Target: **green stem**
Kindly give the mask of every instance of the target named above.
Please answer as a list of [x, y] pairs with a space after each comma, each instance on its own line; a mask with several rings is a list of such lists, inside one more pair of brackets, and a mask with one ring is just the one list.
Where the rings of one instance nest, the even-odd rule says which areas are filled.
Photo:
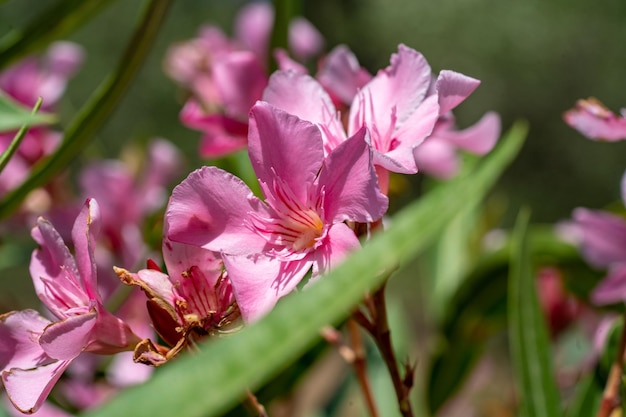
[[[9, 146], [0, 156], [0, 173], [2, 172], [19, 147], [26, 135], [26, 134], [30, 128], [30, 125], [26, 124], [20, 128], [12, 141]], [[37, 113], [41, 106], [43, 99], [39, 97], [32, 111], [33, 115]]]
[[90, 98], [88, 102], [81, 110], [67, 128], [63, 141], [55, 153], [35, 167], [26, 181], [19, 187], [7, 195], [0, 205], [0, 218], [5, 218], [18, 208], [21, 203], [30, 191], [45, 184], [52, 177], [67, 167], [70, 163], [88, 143], [95, 133], [111, 115], [140, 69], [151, 48], [172, 0], [151, 0], [148, 5], [125, 51], [118, 64], [117, 70], [103, 82]]

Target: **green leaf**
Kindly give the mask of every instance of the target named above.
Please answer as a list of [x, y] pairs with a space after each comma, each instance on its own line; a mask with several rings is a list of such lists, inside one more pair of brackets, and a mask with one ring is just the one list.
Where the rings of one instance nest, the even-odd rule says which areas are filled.
[[[0, 154], [0, 173], [2, 172], [9, 162], [19, 147], [30, 127], [29, 123], [22, 125], [16, 134], [6, 150]], [[37, 101], [31, 113], [33, 116], [36, 115], [41, 106], [42, 102], [41, 96]]]
[[110, 0], [61, 0], [55, 2], [40, 14], [34, 18], [24, 28], [17, 28], [0, 38], [0, 70], [25, 55], [34, 52], [55, 40], [62, 38], [81, 25], [85, 23], [106, 5], [110, 3]]
[[174, 415], [185, 417], [220, 415], [242, 399], [247, 388], [254, 390], [289, 364], [316, 341], [321, 327], [330, 323], [335, 324], [350, 313], [366, 292], [380, 286], [388, 271], [414, 256], [431, 242], [454, 215], [470, 201], [481, 199], [518, 152], [526, 134], [526, 125], [517, 123], [496, 149], [475, 172], [436, 190], [408, 207], [395, 217], [390, 229], [377, 235], [327, 276], [306, 290], [288, 297], [281, 301], [271, 313], [257, 323], [232, 336], [208, 343], [194, 356], [184, 356], [157, 372], [151, 380], [122, 394], [100, 409], [87, 414], [92, 417], [126, 415], [131, 413], [135, 417], [162, 415]]
[[[463, 280], [459, 288], [448, 303], [441, 329], [442, 340], [433, 357], [428, 379], [429, 383], [427, 394], [429, 409], [432, 415], [460, 388], [482, 353], [486, 342], [505, 328], [507, 320], [506, 314], [509, 266], [511, 254], [511, 243], [509, 238], [504, 246], [497, 251], [485, 254], [477, 261], [475, 267]], [[601, 272], [592, 270], [581, 257], [577, 248], [559, 239], [552, 227], [534, 226], [528, 230], [529, 251], [534, 265], [554, 266], [562, 272], [564, 283], [577, 283], [575, 295], [581, 298], [588, 298], [589, 291], [602, 277]], [[465, 349], [457, 349], [461, 344]]]
[[34, 113], [31, 108], [26, 107], [16, 102], [5, 94], [0, 91], [0, 132], [4, 132], [17, 130], [25, 125], [30, 126], [49, 124], [56, 122], [56, 116], [52, 114], [40, 113]]
[[583, 417], [594, 416], [599, 409], [603, 393], [603, 388], [594, 374], [591, 374], [586, 376], [580, 381], [577, 384], [573, 402], [569, 408], [567, 413], [567, 417]]
[[159, 29], [167, 13], [171, 0], [151, 0], [147, 6], [125, 51], [118, 64], [117, 68], [96, 90], [85, 105], [68, 126], [61, 144], [54, 154], [37, 165], [32, 171], [28, 179], [18, 188], [7, 194], [0, 207], [0, 218], [4, 218], [13, 212], [20, 204], [30, 191], [46, 183], [53, 176], [65, 169], [89, 142], [97, 131], [111, 115], [139, 71], [155, 39]]
[[551, 353], [547, 329], [539, 304], [536, 290], [535, 275], [530, 261], [527, 232], [529, 217], [529, 212], [524, 210], [520, 213], [516, 224], [512, 243], [509, 291], [509, 336], [511, 348], [511, 355], [516, 376], [519, 386], [519, 394], [521, 398], [522, 414], [528, 417], [557, 417], [561, 415], [559, 395], [552, 372]]

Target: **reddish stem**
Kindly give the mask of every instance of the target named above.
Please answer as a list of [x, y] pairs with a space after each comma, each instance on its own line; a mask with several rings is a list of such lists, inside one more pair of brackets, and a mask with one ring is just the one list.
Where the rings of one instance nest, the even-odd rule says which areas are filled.
[[361, 338], [360, 331], [356, 320], [350, 318], [348, 321], [348, 328], [350, 333], [353, 350], [355, 354], [353, 364], [361, 389], [364, 395], [368, 411], [371, 417], [379, 417], [379, 416], [371, 388], [371, 385], [368, 377], [366, 365], [366, 355]]
[[609, 417], [613, 411], [620, 403], [619, 392], [620, 383], [624, 368], [624, 357], [626, 353], [626, 313], [625, 311], [623, 321], [623, 327], [618, 349], [615, 359], [611, 367], [598, 413], [596, 417]]

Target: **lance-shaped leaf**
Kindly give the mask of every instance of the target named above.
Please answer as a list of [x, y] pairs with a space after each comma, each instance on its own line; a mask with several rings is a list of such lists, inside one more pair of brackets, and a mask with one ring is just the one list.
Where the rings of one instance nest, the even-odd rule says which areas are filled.
[[135, 417], [162, 415], [174, 415], [184, 417], [220, 415], [245, 397], [246, 389], [255, 390], [291, 363], [318, 339], [320, 329], [325, 325], [338, 322], [349, 314], [365, 293], [381, 285], [388, 270], [413, 257], [431, 243], [455, 214], [470, 201], [481, 199], [518, 152], [526, 134], [526, 126], [518, 123], [490, 156], [471, 174], [435, 190], [405, 209], [393, 219], [393, 225], [386, 231], [376, 236], [325, 277], [300, 293], [286, 297], [266, 317], [237, 334], [206, 345], [196, 355], [181, 357], [176, 362], [164, 367], [148, 382], [125, 392], [105, 406], [86, 415], [91, 417], [114, 416], [131, 414]]
[[32, 111], [34, 110], [17, 103], [6, 95], [0, 92], [0, 132], [16, 130], [25, 125], [30, 126], [49, 124], [56, 122], [56, 116], [48, 113], [37, 113]]
[[535, 276], [530, 260], [527, 233], [529, 215], [528, 211], [522, 211], [518, 217], [514, 233], [513, 243], [514, 247], [511, 252], [511, 266], [509, 280], [509, 335], [512, 359], [518, 383], [518, 391], [521, 398], [522, 414], [529, 417], [557, 417], [561, 416], [559, 393], [556, 386], [552, 370], [551, 353], [547, 329], [539, 303], [535, 285]]

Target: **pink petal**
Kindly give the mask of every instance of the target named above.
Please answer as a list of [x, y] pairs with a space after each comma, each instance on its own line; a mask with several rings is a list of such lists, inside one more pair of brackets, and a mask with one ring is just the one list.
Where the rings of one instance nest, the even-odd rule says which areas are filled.
[[626, 302], [626, 264], [622, 264], [617, 267], [612, 269], [608, 275], [596, 286], [591, 295], [591, 301], [597, 305], [607, 305]]
[[100, 300], [97, 287], [96, 266], [94, 255], [96, 236], [98, 236], [100, 229], [100, 209], [95, 199], [87, 199], [81, 211], [77, 217], [72, 230], [72, 237], [74, 244], [75, 257], [77, 266], [83, 286], [89, 298], [93, 300]]
[[257, 100], [261, 98], [263, 91], [267, 84], [267, 77], [264, 69], [255, 55], [247, 51], [241, 51], [239, 52], [233, 52], [228, 54], [215, 63], [212, 69], [212, 74], [216, 88], [219, 92], [222, 107], [225, 109], [225, 114], [245, 118], [251, 108]]
[[307, 74], [308, 72], [307, 68], [290, 57], [287, 51], [281, 48], [276, 48], [273, 53], [274, 58], [278, 65], [279, 70], [284, 71], [292, 71], [304, 74]]
[[440, 73], [436, 82], [436, 90], [439, 98], [440, 114], [442, 115], [452, 110], [468, 97], [480, 84], [479, 80], [467, 76], [450, 70], [442, 70]]
[[333, 148], [346, 139], [343, 127], [330, 97], [321, 84], [308, 75], [291, 71], [276, 71], [270, 78], [268, 85], [263, 94], [263, 100], [282, 110], [319, 126], [321, 131], [324, 144], [329, 144]]
[[318, 184], [319, 189], [324, 191], [324, 217], [333, 223], [340, 222], [347, 220], [365, 223], [369, 223], [381, 218], [388, 208], [388, 198], [381, 193], [377, 185], [377, 178], [373, 167], [371, 150], [365, 140], [366, 129], [362, 129], [353, 136], [337, 147], [325, 160], [321, 169]]
[[382, 152], [386, 158], [380, 158], [381, 150], [375, 148], [374, 157], [375, 164], [380, 165], [388, 170], [393, 172], [409, 174], [416, 173], [418, 168], [416, 164], [413, 152], [416, 146], [420, 145], [431, 133], [438, 118], [438, 105], [436, 96], [431, 96], [426, 99], [395, 133], [392, 149]]
[[318, 54], [324, 46], [324, 38], [311, 22], [301, 17], [295, 17], [289, 24], [289, 48], [298, 59], [304, 61]]
[[313, 276], [326, 273], [336, 267], [347, 255], [360, 247], [360, 243], [353, 230], [343, 223], [335, 223], [329, 230], [324, 244], [319, 247], [315, 254], [315, 262], [313, 266]]
[[60, 377], [71, 361], [59, 361], [31, 369], [26, 370], [15, 368], [8, 371], [2, 372], [2, 380], [8, 396], [13, 405], [19, 410], [24, 413], [30, 414], [36, 412], [41, 406]]
[[586, 260], [597, 267], [607, 267], [615, 263], [626, 262], [626, 220], [619, 216], [603, 211], [578, 208], [573, 212], [573, 217], [582, 234], [582, 250]]
[[49, 320], [39, 315], [39, 313], [33, 310], [25, 310], [21, 311], [15, 311], [0, 315], [0, 370], [7, 370], [11, 368], [31, 368], [50, 360], [40, 346], [38, 340], [45, 327], [50, 324]]
[[62, 41], [58, 41], [51, 44], [47, 52], [47, 58], [50, 71], [58, 76], [69, 78], [75, 74], [83, 63], [85, 52], [81, 46], [72, 42]]
[[195, 100], [191, 99], [185, 105], [181, 111], [180, 115], [181, 121], [185, 126], [202, 131], [204, 135], [201, 140], [200, 145], [200, 152], [203, 157], [212, 158], [220, 157], [245, 148], [247, 145], [247, 138], [248, 128], [247, 123], [242, 122], [233, 118], [220, 114], [206, 114]]
[[312, 262], [306, 259], [298, 261], [282, 262], [276, 259], [260, 255], [253, 255], [249, 256], [224, 256], [224, 263], [233, 287], [234, 293], [244, 321], [248, 323], [258, 320], [272, 309], [279, 299], [293, 290], [310, 269]]
[[64, 320], [50, 324], [44, 331], [39, 340], [41, 346], [49, 357], [59, 360], [72, 360], [78, 356], [85, 348], [92, 337], [92, 331], [96, 323], [97, 315], [95, 311], [86, 314], [82, 314], [70, 317]]
[[244, 221], [250, 212], [265, 212], [265, 206], [252, 193], [245, 183], [231, 174], [214, 167], [204, 167], [193, 172], [180, 184], [174, 188], [166, 214], [168, 238], [177, 242], [199, 246], [210, 250], [232, 254], [246, 254], [259, 252], [265, 245], [265, 240], [249, 228]]
[[414, 153], [416, 163], [419, 170], [438, 178], [445, 179], [450, 179], [458, 173], [459, 167], [459, 162], [454, 147], [445, 141], [430, 137], [423, 143], [415, 148]]
[[418, 52], [403, 45], [399, 45], [397, 54], [393, 54], [391, 58], [391, 65], [377, 74], [361, 91], [357, 96], [350, 112], [349, 134], [353, 133], [362, 126], [361, 117], [374, 136], [374, 128], [382, 135], [394, 129], [393, 119], [397, 119], [397, 125], [402, 125], [416, 110], [420, 106], [426, 95], [431, 81], [431, 69], [424, 57]]
[[344, 45], [339, 45], [332, 50], [326, 57], [316, 77], [319, 81], [330, 94], [344, 104], [348, 106], [351, 104], [358, 91], [372, 79], [372, 75], [368, 73], [365, 69], [361, 67], [356, 57], [348, 47]]
[[[216, 281], [222, 269], [222, 261], [220, 256], [216, 253], [197, 246], [184, 244], [171, 241], [165, 237], [163, 240], [163, 244], [162, 248], [164, 261], [167, 267], [167, 271], [171, 278], [177, 279], [183, 275], [183, 273], [193, 266], [197, 266], [206, 272], [214, 272], [210, 275], [215, 275]], [[167, 232], [163, 233], [167, 236]]]
[[176, 300], [176, 298], [173, 285], [168, 276], [162, 272], [151, 269], [143, 269], [134, 274], [130, 274], [136, 282], [124, 279], [123, 282], [129, 285], [137, 285], [146, 292], [149, 298], [157, 298], [167, 302], [169, 304], [174, 308]]
[[258, 58], [263, 62], [265, 61], [267, 52], [269, 49], [269, 42], [274, 19], [274, 12], [271, 4], [265, 2], [251, 3], [241, 8], [234, 23], [234, 27], [235, 37], [248, 49], [255, 53]]
[[275, 177], [281, 178], [289, 187], [299, 201], [307, 201], [309, 188], [319, 171], [323, 157], [322, 138], [319, 129], [314, 125], [295, 116], [264, 102], [258, 102], [252, 109], [250, 114], [249, 149], [250, 160], [260, 182], [267, 184], [271, 189]]
[[39, 218], [36, 226], [32, 231], [32, 237], [42, 246], [33, 252], [29, 268], [37, 295], [46, 306], [59, 318], [65, 317], [65, 313], [69, 306], [71, 308], [89, 305], [89, 298], [81, 284], [78, 271], [74, 259], [65, 245], [62, 238], [52, 225], [45, 219]]
[[500, 119], [497, 113], [492, 112], [488, 112], [474, 125], [466, 129], [459, 131], [449, 130], [442, 132], [433, 131], [433, 136], [436, 136], [456, 145], [459, 148], [478, 155], [483, 155], [490, 151], [495, 145], [500, 135], [501, 130]]
[[591, 139], [598, 140], [614, 141], [626, 139], [626, 118], [618, 116], [605, 107], [601, 102], [593, 98], [585, 100], [578, 100], [575, 108], [568, 111], [563, 115], [565, 122], [585, 136]]

